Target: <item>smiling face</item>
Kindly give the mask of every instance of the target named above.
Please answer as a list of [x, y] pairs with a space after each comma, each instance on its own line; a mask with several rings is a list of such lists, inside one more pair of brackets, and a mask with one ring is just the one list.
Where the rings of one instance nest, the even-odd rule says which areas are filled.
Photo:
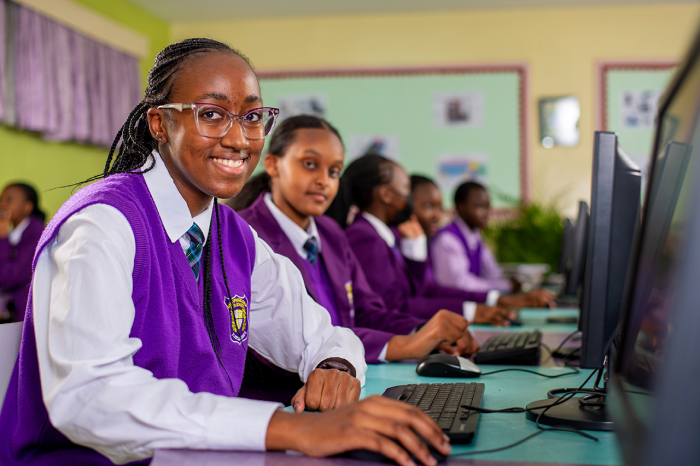
[[288, 217], [303, 228], [307, 227], [310, 217], [322, 215], [328, 208], [338, 192], [340, 174], [344, 161], [344, 150], [341, 142], [337, 136], [327, 129], [305, 128], [295, 131], [294, 138], [284, 154], [267, 154], [264, 161], [265, 170], [270, 175], [273, 201]]
[[443, 215], [442, 202], [442, 196], [437, 186], [431, 183], [424, 183], [417, 186], [412, 193], [413, 199], [414, 212], [427, 237], [433, 236], [438, 230], [440, 221]]
[[[179, 191], [187, 202], [193, 216], [202, 213], [213, 197], [228, 198], [238, 194], [258, 163], [265, 140], [249, 140], [243, 132], [239, 122], [234, 122], [227, 134], [220, 138], [212, 138], [201, 135], [196, 126], [192, 110], [149, 109], [148, 119], [152, 135], [158, 140], [158, 149]], [[188, 58], [174, 77], [173, 87], [167, 100], [172, 103], [213, 103], [239, 115], [263, 105], [257, 78], [248, 64], [236, 54], [216, 51]]]

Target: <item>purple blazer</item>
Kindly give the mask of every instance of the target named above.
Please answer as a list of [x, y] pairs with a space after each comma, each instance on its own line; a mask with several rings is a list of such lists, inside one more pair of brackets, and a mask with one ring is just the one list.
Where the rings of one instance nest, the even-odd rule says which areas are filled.
[[462, 315], [464, 301], [485, 302], [486, 293], [464, 292], [450, 288], [445, 289], [426, 279], [426, 263], [419, 263], [405, 259], [395, 252], [379, 235], [374, 227], [362, 216], [358, 215], [352, 225], [348, 226], [345, 232], [349, 243], [356, 255], [372, 288], [382, 297], [387, 307], [399, 310], [424, 319], [428, 319], [441, 309], [446, 309]]
[[[365, 358], [368, 363], [377, 363], [379, 354], [390, 338], [396, 334], [408, 334], [419, 325], [424, 324], [427, 319], [414, 317], [387, 307], [377, 293], [372, 290], [340, 226], [331, 218], [322, 216], [314, 218], [321, 239], [323, 260], [327, 270], [328, 277], [333, 289], [338, 314], [341, 320], [341, 325], [352, 329], [362, 341], [365, 347]], [[267, 242], [274, 251], [289, 258], [301, 272], [308, 292], [317, 301], [317, 295], [303, 261], [265, 204], [262, 195], [249, 207], [238, 214], [251, 225], [262, 239]]]
[[15, 309], [15, 321], [23, 321], [25, 313], [32, 275], [32, 262], [35, 250], [44, 229], [43, 221], [35, 217], [30, 217], [29, 223], [17, 245], [12, 246], [7, 238], [0, 238], [0, 290], [11, 295], [11, 300]]

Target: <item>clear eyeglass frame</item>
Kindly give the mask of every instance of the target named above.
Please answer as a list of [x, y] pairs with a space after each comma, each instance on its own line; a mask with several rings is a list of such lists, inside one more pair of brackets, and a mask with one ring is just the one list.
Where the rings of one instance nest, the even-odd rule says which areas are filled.
[[[250, 140], [261, 140], [270, 135], [274, 128], [280, 111], [276, 108], [268, 107], [262, 107], [253, 109], [240, 115], [234, 114], [225, 108], [215, 104], [207, 103], [171, 103], [158, 106], [157, 109], [174, 109], [180, 111], [192, 109], [197, 129], [202, 136], [213, 138], [221, 138], [225, 136], [232, 126], [234, 121], [238, 120], [245, 136]], [[209, 113], [214, 114], [219, 118], [203, 116]]]

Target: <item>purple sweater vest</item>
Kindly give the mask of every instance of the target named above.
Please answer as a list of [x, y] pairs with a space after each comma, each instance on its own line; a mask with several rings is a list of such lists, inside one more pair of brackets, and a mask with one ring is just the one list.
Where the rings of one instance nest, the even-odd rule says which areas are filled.
[[32, 260], [36, 246], [41, 236], [44, 226], [43, 221], [35, 217], [30, 217], [29, 224], [23, 233], [20, 242], [14, 246], [10, 244], [8, 238], [0, 238], [0, 289], [12, 295], [12, 302], [15, 308], [15, 321], [22, 321], [24, 317], [32, 274]]
[[470, 262], [468, 272], [476, 276], [479, 276], [481, 271], [481, 260], [482, 248], [483, 246], [481, 241], [477, 242], [477, 247], [473, 250], [469, 248], [467, 241], [456, 223], [454, 221], [439, 231], [436, 235], [445, 232], [449, 232], [456, 236], [460, 240], [464, 247], [468, 258]]
[[[136, 251], [133, 274], [133, 297], [136, 313], [130, 336], [141, 339], [143, 346], [133, 357], [134, 364], [151, 371], [156, 378], [178, 378], [184, 381], [192, 392], [205, 392], [232, 397], [237, 395], [242, 379], [248, 341], [251, 278], [255, 257], [254, 237], [248, 225], [228, 207], [219, 206], [223, 249], [225, 253], [226, 270], [233, 303], [228, 303], [218, 251], [218, 241], [215, 215], [212, 220], [212, 291], [212, 311], [217, 335], [221, 344], [220, 355], [232, 382], [219, 364], [210, 342], [203, 315], [203, 279], [197, 283], [179, 242], [171, 243], [160, 220], [159, 215], [142, 176], [137, 175], [114, 175], [80, 190], [65, 203], [44, 231], [35, 255], [34, 266], [41, 251], [54, 237], [65, 220], [88, 205], [99, 203], [111, 205], [124, 214], [135, 235]], [[51, 425], [42, 398], [34, 333], [32, 300], [30, 293], [19, 356], [14, 369], [0, 416], [0, 465], [112, 464], [108, 459], [95, 451], [72, 443]], [[236, 334], [233, 330], [232, 318], [235, 314], [240, 332]]]
[[316, 263], [312, 265], [308, 260], [303, 259], [304, 265], [310, 277], [318, 298], [318, 303], [326, 309], [330, 315], [332, 325], [337, 326], [341, 325], [334, 294], [323, 259], [322, 253], [318, 255]]

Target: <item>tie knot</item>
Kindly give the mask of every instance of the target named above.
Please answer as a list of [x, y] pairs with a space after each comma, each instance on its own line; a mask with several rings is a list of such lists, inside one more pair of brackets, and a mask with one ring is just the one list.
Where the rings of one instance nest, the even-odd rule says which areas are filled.
[[307, 260], [313, 265], [316, 261], [318, 257], [318, 240], [312, 235], [305, 243], [303, 246], [304, 249], [307, 253]]
[[188, 235], [193, 243], [198, 244], [202, 244], [204, 241], [204, 237], [203, 233], [196, 223], [193, 223], [193, 224], [187, 232]]

